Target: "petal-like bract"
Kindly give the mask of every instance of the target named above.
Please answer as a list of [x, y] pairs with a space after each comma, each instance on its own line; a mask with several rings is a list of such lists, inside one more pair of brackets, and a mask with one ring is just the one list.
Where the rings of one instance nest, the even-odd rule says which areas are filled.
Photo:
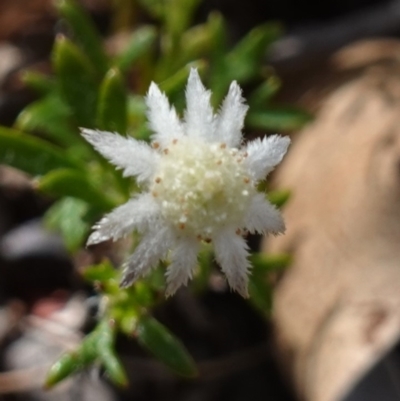
[[236, 291], [245, 298], [249, 297], [247, 288], [248, 284], [248, 276], [250, 267], [250, 263], [248, 260], [248, 246], [244, 238], [237, 234], [232, 230], [226, 229], [213, 238], [213, 242], [215, 251], [216, 259], [225, 275], [231, 288]]
[[242, 137], [242, 129], [244, 125], [244, 119], [248, 109], [248, 106], [244, 104], [244, 100], [241, 94], [241, 90], [238, 84], [235, 81], [231, 83], [228, 94], [225, 98], [217, 118], [216, 127], [216, 131], [219, 141], [225, 143], [230, 147], [237, 148], [241, 145]]
[[273, 170], [276, 165], [280, 163], [287, 150], [290, 143], [290, 138], [276, 135], [271, 135], [273, 136], [265, 137], [262, 139], [258, 138], [248, 143], [246, 149], [248, 155], [245, 162], [246, 166], [248, 169], [254, 180], [259, 180], [263, 179]]
[[170, 106], [166, 95], [162, 93], [156, 84], [152, 83], [146, 97], [146, 104], [148, 108], [147, 114], [150, 127], [154, 133], [152, 138], [155, 141], [159, 142], [161, 146], [165, 148], [174, 139], [178, 139], [184, 135], [183, 131], [183, 127], [174, 108]]
[[199, 241], [195, 238], [185, 238], [179, 240], [171, 255], [171, 263], [166, 271], [167, 285], [166, 296], [170, 296], [174, 294], [179, 287], [183, 285], [187, 285], [188, 280], [191, 279], [194, 271], [197, 266], [197, 257], [200, 247]]
[[159, 156], [148, 144], [143, 141], [139, 141], [129, 137], [124, 137], [115, 133], [88, 129], [82, 129], [82, 136], [100, 153], [119, 169], [123, 169], [124, 176], [135, 176], [138, 182], [143, 182], [150, 179], [153, 175], [159, 161]]
[[118, 207], [104, 217], [93, 227], [95, 230], [90, 236], [87, 242], [87, 245], [92, 245], [111, 239], [114, 241], [129, 234], [134, 230], [143, 231], [153, 221], [159, 216], [160, 212], [159, 206], [150, 194], [144, 194], [130, 200], [126, 203]]
[[186, 101], [185, 124], [185, 128], [186, 134], [190, 137], [196, 137], [207, 141], [212, 141], [214, 137], [214, 128], [215, 124], [213, 110], [210, 103], [211, 92], [204, 87], [201, 81], [197, 70], [191, 69], [186, 90]]
[[174, 243], [174, 236], [169, 227], [160, 227], [157, 225], [150, 230], [141, 240], [134, 253], [127, 261], [124, 265], [123, 270], [122, 278], [120, 283], [121, 287], [126, 287], [130, 285], [139, 278], [145, 276], [154, 268], [155, 268], [160, 260], [164, 259], [168, 251]]
[[285, 225], [282, 216], [278, 210], [266, 200], [264, 195], [258, 192], [252, 199], [245, 216], [243, 226], [251, 233], [261, 233], [265, 234], [269, 232], [275, 234], [283, 233], [285, 230]]

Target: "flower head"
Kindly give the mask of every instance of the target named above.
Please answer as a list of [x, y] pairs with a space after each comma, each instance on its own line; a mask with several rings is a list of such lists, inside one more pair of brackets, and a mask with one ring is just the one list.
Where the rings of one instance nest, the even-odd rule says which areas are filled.
[[170, 264], [167, 270], [167, 295], [171, 295], [182, 285], [186, 285], [197, 267], [197, 257], [202, 241], [212, 242], [216, 259], [225, 275], [231, 288], [246, 298], [249, 269], [248, 248], [242, 234], [247, 232], [270, 233], [276, 234], [284, 232], [284, 223], [278, 210], [266, 200], [264, 194], [257, 192], [256, 186], [282, 159], [290, 142], [289, 138], [276, 135], [242, 144], [242, 129], [247, 109], [238, 84], [233, 82], [218, 114], [214, 114], [210, 101], [211, 92], [205, 89], [196, 70], [192, 68], [185, 93], [187, 106], [183, 122], [179, 119], [176, 112], [156, 84], [152, 83], [146, 98], [149, 124], [153, 132], [151, 146], [144, 142], [107, 132], [83, 129], [82, 134], [99, 152], [118, 168], [122, 168], [125, 176], [133, 176], [143, 185], [144, 191], [107, 215], [94, 226], [94, 231], [88, 239], [88, 246], [110, 239], [116, 240], [136, 230], [142, 234], [141, 242], [125, 264], [121, 286], [129, 286], [138, 278], [146, 274], [170, 253]]

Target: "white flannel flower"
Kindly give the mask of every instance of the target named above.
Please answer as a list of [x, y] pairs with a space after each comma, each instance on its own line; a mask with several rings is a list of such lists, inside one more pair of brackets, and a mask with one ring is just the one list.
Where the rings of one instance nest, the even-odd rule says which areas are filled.
[[246, 298], [249, 271], [248, 248], [243, 236], [246, 232], [271, 233], [276, 234], [284, 232], [284, 223], [279, 211], [265, 199], [265, 195], [257, 192], [256, 185], [281, 161], [287, 150], [291, 139], [276, 135], [252, 141], [242, 147], [242, 129], [248, 106], [244, 104], [240, 87], [233, 81], [218, 114], [214, 115], [210, 102], [211, 92], [205, 89], [196, 70], [191, 69], [186, 91], [187, 106], [183, 122], [179, 119], [176, 112], [156, 84], [152, 83], [146, 98], [149, 124], [153, 132], [151, 146], [144, 142], [113, 133], [83, 129], [82, 134], [93, 147], [118, 168], [123, 169], [124, 176], [135, 176], [145, 190], [101, 219], [94, 227], [94, 231], [88, 239], [88, 246], [110, 239], [116, 240], [135, 230], [142, 234], [141, 242], [125, 264], [121, 286], [126, 287], [147, 273], [169, 255], [170, 263], [166, 273], [167, 281], [166, 296], [172, 295], [182, 285], [186, 285], [196, 269], [197, 257], [202, 241], [212, 242], [216, 259], [226, 277], [231, 288]]

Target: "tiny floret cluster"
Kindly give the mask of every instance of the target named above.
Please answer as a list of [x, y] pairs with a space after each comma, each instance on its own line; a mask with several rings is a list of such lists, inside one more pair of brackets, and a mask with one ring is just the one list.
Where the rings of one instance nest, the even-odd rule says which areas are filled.
[[205, 89], [195, 68], [190, 73], [186, 90], [186, 110], [182, 121], [156, 84], [152, 83], [146, 98], [149, 126], [153, 132], [151, 144], [113, 133], [87, 129], [82, 129], [82, 135], [100, 153], [118, 168], [122, 169], [125, 176], [134, 176], [144, 191], [99, 220], [88, 240], [88, 246], [107, 240], [116, 240], [136, 230], [142, 235], [141, 241], [124, 265], [121, 286], [125, 287], [146, 274], [162, 260], [168, 259], [166, 296], [172, 295], [182, 285], [186, 285], [193, 275], [197, 266], [197, 256], [203, 241], [212, 243], [217, 261], [225, 275], [231, 288], [246, 298], [249, 271], [248, 248], [244, 237], [246, 233], [282, 233], [285, 229], [283, 220], [278, 210], [266, 200], [265, 195], [256, 190], [257, 184], [283, 159], [290, 142], [289, 138], [275, 135], [243, 144], [242, 130], [247, 109], [236, 81], [232, 83], [218, 113], [214, 114], [210, 101], [211, 92]]

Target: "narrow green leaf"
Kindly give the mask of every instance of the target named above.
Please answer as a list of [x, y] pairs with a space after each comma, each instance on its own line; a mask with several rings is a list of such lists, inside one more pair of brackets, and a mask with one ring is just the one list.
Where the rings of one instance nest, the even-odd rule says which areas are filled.
[[250, 302], [255, 306], [263, 313], [272, 311], [273, 291], [271, 282], [268, 281], [268, 273], [275, 273], [286, 269], [290, 264], [292, 259], [289, 254], [267, 254], [260, 253], [251, 255], [251, 263], [253, 267], [249, 282], [249, 286]]
[[125, 388], [128, 384], [128, 379], [124, 369], [121, 362], [114, 352], [107, 351], [103, 349], [103, 351], [100, 356], [101, 361], [106, 372], [109, 378], [117, 385]]
[[124, 369], [120, 361], [115, 352], [114, 345], [115, 347], [115, 327], [109, 320], [102, 320], [96, 329], [96, 331], [98, 338], [97, 345], [98, 355], [104, 367], [107, 374], [114, 383], [120, 386], [127, 386], [128, 380]]
[[159, 86], [162, 91], [166, 93], [170, 98], [177, 93], [181, 93], [186, 84], [191, 68], [197, 68], [200, 74], [205, 70], [206, 66], [205, 62], [201, 60], [197, 60], [188, 64], [179, 70], [174, 74], [165, 80], [161, 82]]
[[64, 379], [86, 367], [97, 360], [101, 361], [107, 373], [112, 381], [117, 384], [123, 386], [127, 386], [128, 382], [125, 372], [114, 350], [115, 336], [115, 329], [111, 322], [105, 319], [100, 322], [92, 333], [88, 334], [76, 351], [64, 354], [50, 369], [45, 380], [45, 387], [50, 388]]
[[83, 200], [100, 211], [108, 211], [114, 207], [115, 205], [105, 194], [92, 185], [87, 175], [80, 171], [69, 169], [58, 169], [53, 171], [52, 171], [38, 180], [36, 185], [37, 189], [52, 195], [61, 197], [66, 196], [72, 197]]
[[209, 76], [210, 82], [210, 86], [212, 89], [212, 103], [215, 108], [219, 107], [222, 100], [225, 96], [231, 81], [236, 78], [230, 69], [230, 65], [225, 64], [228, 51], [228, 31], [226, 22], [220, 13], [215, 13], [210, 16], [209, 22], [213, 33], [213, 39], [212, 40], [213, 44], [210, 56], [210, 67], [209, 65], [210, 72]]
[[216, 54], [221, 54], [223, 48], [225, 51], [225, 39], [224, 22], [222, 16], [216, 12], [210, 14], [206, 23], [198, 25], [186, 30], [182, 35], [180, 41], [180, 47], [177, 64], [183, 65], [195, 60], [203, 58], [209, 58], [211, 52], [211, 57], [210, 68], [213, 69]]
[[192, 377], [197, 374], [195, 363], [182, 344], [168, 329], [152, 317], [146, 316], [142, 316], [138, 322], [137, 331], [137, 336], [139, 344], [144, 347], [156, 356], [161, 361], [176, 372], [183, 376]]
[[62, 0], [58, 2], [57, 7], [62, 16], [64, 17], [72, 29], [74, 36], [74, 41], [77, 42], [83, 51], [93, 63], [93, 64], [102, 76], [107, 71], [108, 67], [108, 63], [106, 55], [103, 48], [102, 40], [91, 19], [86, 13], [78, 4], [71, 0]]
[[36, 71], [28, 71], [30, 70], [24, 72], [21, 76], [22, 81], [28, 86], [40, 94], [47, 94], [52, 93], [56, 91], [56, 84], [55, 80], [51, 77]]
[[137, 138], [136, 134], [136, 130], [140, 127], [147, 127], [146, 120], [146, 111], [147, 109], [144, 97], [136, 95], [128, 95], [127, 105], [129, 126], [133, 130], [131, 134]]
[[41, 175], [57, 168], [75, 168], [79, 166], [76, 162], [69, 158], [58, 148], [42, 140], [25, 134], [19, 131], [10, 129], [4, 127], [0, 127], [0, 163], [7, 164], [33, 175]]
[[312, 120], [312, 116], [303, 110], [291, 107], [277, 107], [263, 110], [251, 109], [247, 116], [246, 121], [249, 126], [256, 129], [281, 130], [287, 131], [296, 130], [300, 128]]
[[97, 83], [93, 66], [85, 54], [69, 40], [62, 36], [57, 36], [55, 44], [53, 54], [54, 65], [61, 91], [63, 97], [71, 109], [78, 124], [84, 127], [94, 127], [95, 115], [97, 100]]
[[60, 358], [50, 369], [45, 378], [45, 387], [50, 388], [72, 375], [80, 371], [95, 361], [98, 355], [98, 349], [97, 345], [99, 337], [97, 332], [95, 329], [93, 332], [86, 336], [82, 342], [76, 350], [63, 354]]
[[203, 24], [197, 25], [185, 31], [180, 35], [179, 46], [179, 50], [174, 57], [174, 65], [178, 68], [188, 63], [193, 62], [193, 60], [210, 59], [209, 68], [213, 72], [216, 63], [218, 63], [221, 57], [226, 56], [225, 45], [225, 37], [224, 22], [222, 17], [218, 12], [214, 12], [209, 15], [207, 22]]
[[193, 15], [195, 11], [201, 0], [169, 0], [166, 6], [165, 18], [166, 28], [167, 32], [173, 36], [177, 36], [182, 34], [186, 30], [190, 24]]
[[153, 17], [159, 19], [163, 18], [165, 11], [166, 7], [165, 6], [165, 0], [138, 0], [141, 6], [145, 8], [148, 13]]
[[226, 65], [229, 69], [231, 79], [233, 73], [235, 78], [235, 79], [242, 83], [246, 82], [257, 75], [262, 64], [262, 61], [265, 57], [268, 46], [281, 36], [282, 30], [280, 25], [272, 23], [268, 23], [257, 27], [250, 31], [235, 47], [226, 58]]
[[263, 275], [268, 272], [272, 272], [281, 271], [285, 269], [291, 264], [292, 258], [289, 254], [266, 254], [258, 253], [251, 255], [251, 261], [253, 268], [253, 275], [257, 276], [261, 274]]
[[277, 93], [281, 86], [281, 81], [277, 76], [273, 75], [266, 80], [257, 88], [251, 93], [248, 99], [248, 102], [251, 107], [257, 106], [264, 106], [267, 101], [268, 101]]
[[89, 205], [85, 202], [79, 199], [67, 197], [55, 202], [46, 213], [44, 220], [46, 226], [51, 229], [60, 233], [68, 249], [72, 252], [77, 250], [81, 246], [87, 235], [90, 227], [88, 223], [84, 221], [84, 215], [89, 211]]
[[100, 91], [97, 109], [97, 125], [100, 129], [125, 134], [127, 129], [127, 97], [124, 80], [118, 69], [114, 68], [108, 71], [100, 87]]
[[166, 79], [182, 66], [182, 36], [189, 26], [194, 12], [197, 6], [201, 0], [168, 0], [165, 4], [164, 22], [163, 31], [164, 35], [160, 43], [163, 56], [159, 61], [156, 67], [155, 78], [158, 82]]
[[291, 191], [290, 190], [286, 190], [278, 189], [279, 190], [274, 190], [269, 192], [267, 197], [270, 202], [279, 208], [283, 206], [289, 200], [291, 195]]
[[250, 294], [249, 300], [253, 305], [263, 313], [267, 313], [271, 312], [272, 306], [272, 286], [261, 277], [257, 277], [251, 276], [249, 282], [249, 296]]
[[45, 379], [45, 388], [49, 389], [53, 387], [60, 382], [66, 378], [80, 370], [82, 367], [80, 359], [78, 353], [66, 353], [59, 358], [51, 367], [48, 372]]
[[198, 291], [204, 291], [209, 285], [209, 280], [214, 258], [214, 252], [211, 244], [203, 243], [198, 256], [198, 262], [199, 270], [195, 277], [194, 282], [194, 288]]
[[[127, 134], [128, 116], [128, 100], [123, 77], [117, 68], [112, 68], [107, 73], [100, 87], [96, 117], [96, 127], [107, 131], [118, 132], [123, 135]], [[112, 169], [116, 184], [122, 192], [127, 196], [129, 196], [129, 190], [128, 181], [123, 178], [121, 172], [114, 169]], [[110, 165], [106, 161], [106, 168], [110, 169]]]
[[19, 115], [15, 123], [15, 127], [24, 131], [39, 132], [45, 135], [50, 139], [61, 145], [68, 147], [83, 144], [82, 140], [78, 135], [76, 131], [71, 128], [70, 121], [71, 111], [60, 98], [59, 96], [52, 94], [28, 105]]
[[125, 49], [121, 54], [116, 57], [115, 63], [116, 67], [120, 69], [122, 72], [126, 72], [133, 64], [145, 54], [146, 54], [154, 47], [157, 37], [157, 33], [156, 29], [152, 26], [144, 26], [137, 29], [132, 35], [130, 40]]
[[212, 50], [210, 66], [211, 70], [214, 62], [219, 60], [225, 56], [227, 51], [227, 29], [226, 22], [222, 14], [215, 11], [210, 13], [207, 22], [209, 29], [210, 35], [212, 39]]
[[213, 104], [218, 106], [225, 95], [231, 81], [235, 80], [242, 84], [246, 83], [256, 78], [260, 75], [262, 65], [269, 45], [275, 41], [281, 34], [281, 28], [278, 24], [268, 23], [257, 27], [250, 31], [227, 55], [220, 52], [216, 52], [213, 57], [213, 73], [211, 77], [211, 86], [213, 89]]
[[100, 337], [99, 328], [98, 324], [97, 327], [89, 334], [85, 337], [78, 350], [77, 353], [79, 355], [79, 359], [81, 367], [81, 369], [94, 362], [99, 356], [99, 341]]

